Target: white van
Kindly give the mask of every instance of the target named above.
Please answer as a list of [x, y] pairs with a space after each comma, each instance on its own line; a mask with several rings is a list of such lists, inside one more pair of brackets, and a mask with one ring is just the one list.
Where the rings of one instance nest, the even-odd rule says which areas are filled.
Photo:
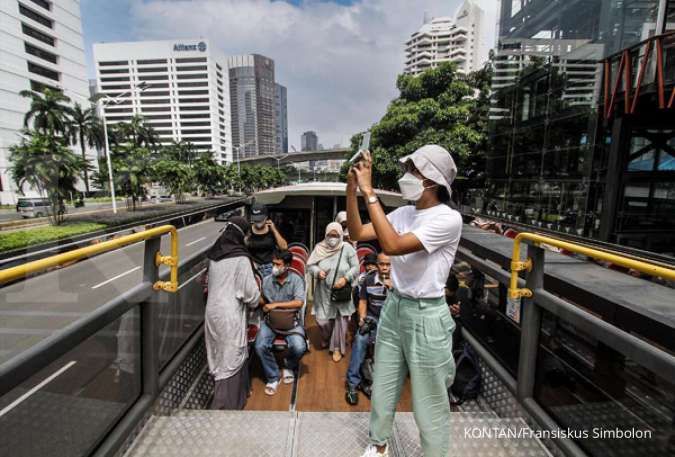
[[[23, 218], [47, 217], [51, 212], [51, 206], [49, 200], [46, 198], [19, 198], [17, 206], [20, 214]], [[65, 206], [60, 209], [65, 213]]]

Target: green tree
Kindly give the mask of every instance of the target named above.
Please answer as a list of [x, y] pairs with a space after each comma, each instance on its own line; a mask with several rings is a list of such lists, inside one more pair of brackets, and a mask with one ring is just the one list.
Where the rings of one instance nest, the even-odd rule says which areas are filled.
[[32, 99], [30, 106], [24, 117], [24, 128], [30, 128], [32, 123], [32, 128], [38, 131], [44, 135], [52, 136], [66, 136], [69, 131], [71, 109], [67, 104], [71, 100], [61, 92], [49, 89], [46, 89], [42, 92], [27, 90], [21, 91], [20, 96]]
[[[481, 72], [467, 76], [458, 73], [454, 63], [446, 63], [417, 76], [400, 74], [396, 83], [400, 93], [398, 98], [391, 102], [384, 117], [372, 127], [371, 150], [373, 154], [373, 171], [374, 183], [378, 188], [397, 189], [397, 180], [400, 174], [398, 159], [426, 144], [438, 144], [450, 151], [457, 164], [460, 176], [471, 179], [469, 174], [485, 156], [490, 70], [486, 69]], [[357, 150], [362, 134], [357, 134], [352, 139], [352, 151]]]
[[[87, 161], [85, 146], [94, 147], [98, 150], [102, 148], [104, 143], [102, 123], [97, 114], [96, 109], [92, 106], [85, 108], [76, 102], [71, 110], [69, 130], [70, 140], [72, 145], [79, 143], [81, 150], [81, 155], [83, 160]], [[88, 170], [86, 167], [83, 175], [86, 191], [88, 194], [90, 190], [89, 181]]]
[[121, 122], [114, 125], [110, 132], [110, 140], [113, 145], [131, 144], [136, 147], [151, 149], [155, 148], [159, 142], [158, 137], [154, 129], [149, 125], [145, 123], [144, 118], [140, 115], [136, 115], [128, 122]]
[[153, 164], [152, 174], [154, 179], [166, 186], [170, 193], [174, 195], [177, 203], [184, 203], [184, 194], [194, 188], [196, 174], [194, 169], [187, 163], [174, 160], [164, 159], [160, 159]]
[[204, 154], [191, 164], [195, 174], [195, 179], [200, 191], [204, 192], [210, 196], [224, 191], [226, 187], [226, 167], [217, 164], [210, 154]]
[[[136, 210], [138, 201], [145, 195], [146, 189], [145, 185], [152, 181], [153, 170], [152, 155], [151, 150], [145, 147], [139, 147], [132, 144], [122, 144], [114, 147], [111, 154], [111, 158], [115, 188], [125, 195], [131, 197], [132, 205], [132, 210]], [[100, 174], [107, 177], [107, 170], [105, 167], [106, 172]]]
[[57, 137], [34, 130], [35, 131], [26, 131], [24, 139], [20, 144], [11, 146], [9, 159], [11, 164], [10, 171], [12, 178], [21, 191], [26, 184], [37, 190], [42, 195], [46, 194], [50, 204], [50, 212], [48, 216], [51, 224], [58, 225], [63, 222], [65, 210], [64, 202], [72, 192], [76, 192], [76, 185], [78, 177], [88, 165], [86, 161], [79, 157], [70, 150], [64, 138]]

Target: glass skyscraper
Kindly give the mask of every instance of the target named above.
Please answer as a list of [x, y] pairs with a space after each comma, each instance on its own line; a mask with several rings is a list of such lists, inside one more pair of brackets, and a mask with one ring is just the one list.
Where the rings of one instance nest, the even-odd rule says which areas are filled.
[[[488, 185], [484, 195], [477, 195], [471, 205], [479, 211], [504, 220], [549, 230], [662, 252], [672, 252], [675, 248], [675, 167], [672, 162], [675, 149], [675, 114], [672, 109], [661, 109], [653, 103], [654, 88], [646, 83], [641, 92], [639, 109], [631, 114], [619, 113], [609, 120], [602, 116], [606, 93], [611, 93], [613, 79], [604, 80], [603, 59], [672, 28], [675, 2], [663, 0], [568, 0], [561, 2], [543, 0], [502, 0], [498, 44], [494, 62], [493, 95], [490, 126], [491, 147], [487, 160]], [[667, 46], [663, 51], [666, 93], [670, 95], [673, 88], [673, 54]], [[636, 46], [631, 75], [637, 75], [639, 63], [646, 52], [646, 46]], [[616, 74], [619, 60], [608, 67]], [[657, 58], [649, 58], [652, 73]]]

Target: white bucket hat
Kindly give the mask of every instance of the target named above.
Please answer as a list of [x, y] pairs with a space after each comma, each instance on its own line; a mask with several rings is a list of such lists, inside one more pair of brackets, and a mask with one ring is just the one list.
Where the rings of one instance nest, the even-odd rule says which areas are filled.
[[443, 147], [436, 145], [425, 145], [417, 150], [413, 153], [399, 159], [400, 164], [403, 166], [410, 160], [424, 177], [446, 188], [449, 194], [452, 195], [451, 186], [457, 174], [457, 167], [449, 152]]

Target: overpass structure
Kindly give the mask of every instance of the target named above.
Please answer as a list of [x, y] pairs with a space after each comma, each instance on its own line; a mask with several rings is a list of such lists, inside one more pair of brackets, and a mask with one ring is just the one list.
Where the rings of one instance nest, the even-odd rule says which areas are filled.
[[328, 149], [317, 151], [307, 151], [288, 153], [273, 155], [262, 155], [254, 157], [244, 158], [240, 160], [240, 165], [276, 165], [305, 162], [309, 161], [330, 160], [338, 160], [345, 159], [350, 150], [349, 148], [338, 148], [336, 149]]

